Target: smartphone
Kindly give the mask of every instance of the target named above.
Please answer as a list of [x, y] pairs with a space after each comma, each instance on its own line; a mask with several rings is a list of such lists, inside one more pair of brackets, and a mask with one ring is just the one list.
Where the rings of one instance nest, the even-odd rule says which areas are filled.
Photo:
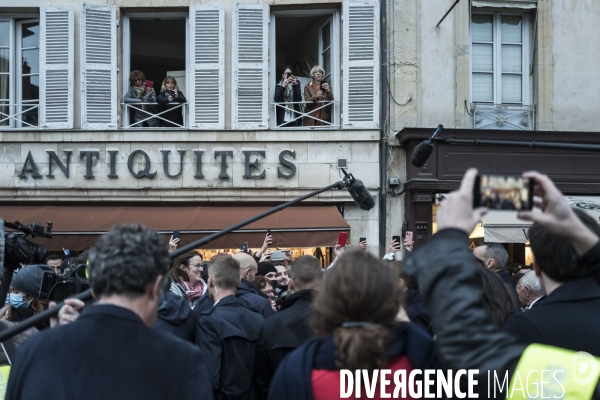
[[248, 242], [244, 242], [240, 244], [240, 250], [247, 253], [248, 251]]
[[271, 235], [271, 230], [267, 230], [267, 234], [266, 232], [267, 236]]
[[360, 237], [359, 239], [359, 243], [362, 242], [366, 242], [366, 237]]
[[414, 244], [413, 233], [412, 231], [407, 231], [405, 237], [405, 241], [407, 244], [407, 245], [411, 246]]
[[476, 177], [473, 194], [473, 208], [486, 207], [492, 210], [520, 211], [523, 210], [531, 210], [533, 206], [533, 181], [528, 178], [524, 178], [520, 176], [502, 175], [489, 175], [481, 174]]
[[145, 85], [148, 89], [149, 86], [149, 88], [153, 88], [154, 82], [155, 81], [147, 80], [145, 81]]
[[291, 78], [289, 77], [293, 74], [289, 73], [286, 73], [286, 78]]
[[174, 239], [179, 239], [180, 237], [180, 231], [176, 230], [174, 232], [173, 230], [172, 237]]
[[400, 244], [401, 242], [402, 244], [401, 240], [401, 237], [398, 235], [394, 235], [396, 236], [392, 236], [392, 241], [395, 241]]
[[340, 232], [338, 238], [337, 244], [341, 246], [342, 247], [346, 247], [348, 233], [346, 232]]
[[280, 261], [285, 260], [285, 251], [281, 250], [276, 250], [271, 253], [271, 261]]

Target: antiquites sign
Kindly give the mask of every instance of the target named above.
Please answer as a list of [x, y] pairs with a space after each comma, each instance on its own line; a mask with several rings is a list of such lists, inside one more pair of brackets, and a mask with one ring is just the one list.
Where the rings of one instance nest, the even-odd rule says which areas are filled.
[[[124, 174], [129, 174], [136, 179], [154, 179], [160, 172], [165, 177], [175, 179], [180, 177], [184, 171], [187, 150], [160, 150], [162, 157], [162, 163], [153, 164], [147, 151], [143, 149], [136, 149], [127, 154], [126, 171], [123, 163], [118, 163], [119, 150], [106, 150], [108, 169], [106, 176], [111, 179], [117, 179]], [[82, 176], [87, 179], [94, 179], [98, 173], [95, 168], [101, 157], [99, 150], [81, 150], [75, 156], [71, 150], [64, 150], [59, 154], [52, 150], [46, 150], [47, 156], [43, 161], [38, 154], [35, 158], [29, 150], [23, 162], [18, 177], [25, 180], [30, 177], [34, 179], [53, 178], [58, 171], [68, 178], [72, 177], [71, 170], [71, 164], [79, 164], [84, 166]], [[192, 150], [193, 155], [190, 159], [192, 163], [194, 173], [193, 177], [199, 180], [204, 179], [203, 166], [208, 163], [216, 163], [219, 167], [219, 173], [217, 177], [222, 180], [229, 180], [231, 171], [230, 164], [234, 157], [234, 150], [216, 150], [209, 152], [202, 150]], [[243, 179], [266, 179], [267, 175], [262, 163], [267, 155], [265, 150], [242, 150], [241, 156], [244, 167]], [[297, 171], [296, 165], [292, 162], [296, 157], [296, 150], [285, 149], [278, 152], [277, 178], [289, 179], [295, 176]], [[46, 163], [48, 173], [44, 175], [40, 172], [42, 163]]]

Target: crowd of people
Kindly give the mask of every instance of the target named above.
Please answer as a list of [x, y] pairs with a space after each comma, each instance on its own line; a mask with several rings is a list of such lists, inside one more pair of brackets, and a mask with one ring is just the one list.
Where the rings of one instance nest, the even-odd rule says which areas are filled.
[[[6, 399], [62, 398], [67, 399], [143, 398], [148, 399], [341, 399], [341, 370], [377, 371], [477, 370], [479, 398], [506, 398], [515, 381], [490, 391], [489, 373], [512, 376], [527, 369], [542, 369], [549, 364], [560, 364], [560, 354], [574, 356], [581, 351], [600, 358], [600, 348], [595, 340], [600, 322], [600, 227], [592, 217], [571, 208], [549, 178], [535, 172], [524, 174], [535, 182], [536, 204], [542, 212], [521, 211], [520, 217], [534, 222], [528, 234], [534, 256], [533, 266], [508, 265], [508, 254], [502, 244], [485, 242], [470, 251], [467, 238], [486, 210], [472, 208], [472, 192], [476, 171], [468, 170], [459, 190], [449, 195], [437, 212], [438, 233], [421, 248], [405, 253], [402, 260], [394, 259], [403, 246], [395, 239], [383, 260], [360, 247], [347, 250], [338, 243], [334, 262], [325, 270], [314, 256], [304, 255], [293, 259], [289, 253], [269, 251], [270, 233], [258, 253], [219, 254], [206, 261], [195, 250], [170, 259], [168, 250], [176, 251], [176, 240], [169, 249], [156, 232], [137, 225], [118, 226], [103, 236], [77, 262], [86, 264], [95, 301], [93, 305], [67, 298], [56, 319], [39, 335], [32, 329], [4, 343], [5, 362], [12, 364]], [[14, 324], [26, 314], [36, 314], [37, 278], [43, 271], [68, 268], [53, 257], [44, 265], [28, 266], [15, 273], [5, 317]], [[564, 398], [598, 398], [596, 386], [599, 374], [585, 384], [565, 377], [561, 382]], [[385, 398], [393, 388], [378, 390], [376, 398]], [[428, 384], [422, 376], [419, 384]]]
[[[298, 78], [294, 76], [290, 67], [284, 67], [281, 79], [275, 87], [274, 101], [276, 105], [277, 127], [322, 126], [331, 125], [331, 103], [334, 99], [331, 85], [324, 80], [326, 73], [322, 66], [316, 65], [310, 71], [311, 81], [305, 85], [302, 94]], [[130, 127], [180, 127], [184, 126], [182, 107], [187, 101], [173, 76], [164, 77], [158, 96], [153, 88], [154, 82], [147, 80], [144, 73], [138, 70], [133, 70], [129, 76], [130, 86], [124, 97], [124, 101], [132, 109]]]

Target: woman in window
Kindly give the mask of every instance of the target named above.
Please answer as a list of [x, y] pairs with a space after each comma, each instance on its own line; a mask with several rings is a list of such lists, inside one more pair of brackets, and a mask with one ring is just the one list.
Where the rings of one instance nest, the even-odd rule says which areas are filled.
[[[140, 103], [156, 103], [156, 95], [154, 89], [150, 86], [146, 84], [145, 76], [143, 72], [136, 70], [130, 73], [129, 80], [131, 86], [125, 95], [124, 100], [125, 103], [133, 104]], [[134, 107], [133, 118], [133, 122], [130, 126], [140, 127], [144, 126], [155, 127], [159, 126], [158, 120], [150, 115], [156, 113], [156, 107], [152, 105], [142, 104], [143, 105]]]
[[169, 272], [172, 282], [170, 289], [171, 292], [188, 300], [188, 304], [193, 308], [199, 297], [203, 295], [206, 291], [208, 286], [201, 276], [204, 267], [202, 257], [195, 251], [190, 251], [176, 258], [175, 259]]
[[300, 117], [300, 104], [288, 104], [302, 101], [302, 97], [300, 89], [300, 83], [292, 73], [291, 67], [287, 66], [283, 68], [282, 79], [277, 85], [275, 89], [274, 101], [277, 103], [283, 103], [276, 106], [277, 124], [278, 127], [285, 127], [302, 126], [302, 120]]
[[182, 107], [177, 107], [181, 104], [186, 103], [186, 99], [182, 92], [180, 91], [175, 78], [171, 76], [167, 76], [162, 83], [160, 92], [156, 99], [157, 103], [163, 105], [167, 111], [160, 116], [169, 121], [161, 120], [163, 127], [183, 127]]
[[321, 66], [317, 65], [311, 69], [310, 76], [314, 79], [304, 87], [304, 96], [306, 103], [305, 113], [309, 115], [304, 117], [303, 126], [315, 126], [330, 125], [330, 105], [324, 106], [323, 101], [331, 101], [334, 99], [331, 86], [326, 82], [322, 80], [325, 74], [325, 71]]

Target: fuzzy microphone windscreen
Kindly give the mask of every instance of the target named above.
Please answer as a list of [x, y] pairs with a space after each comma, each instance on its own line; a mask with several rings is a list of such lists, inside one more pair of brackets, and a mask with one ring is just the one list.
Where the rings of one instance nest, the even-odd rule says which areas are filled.
[[350, 194], [359, 207], [364, 210], [368, 210], [372, 209], [375, 205], [375, 200], [360, 180], [354, 179], [350, 184], [347, 189]]
[[411, 156], [411, 164], [416, 167], [419, 168], [423, 166], [431, 155], [433, 151], [433, 145], [428, 141], [424, 141], [417, 145]]

